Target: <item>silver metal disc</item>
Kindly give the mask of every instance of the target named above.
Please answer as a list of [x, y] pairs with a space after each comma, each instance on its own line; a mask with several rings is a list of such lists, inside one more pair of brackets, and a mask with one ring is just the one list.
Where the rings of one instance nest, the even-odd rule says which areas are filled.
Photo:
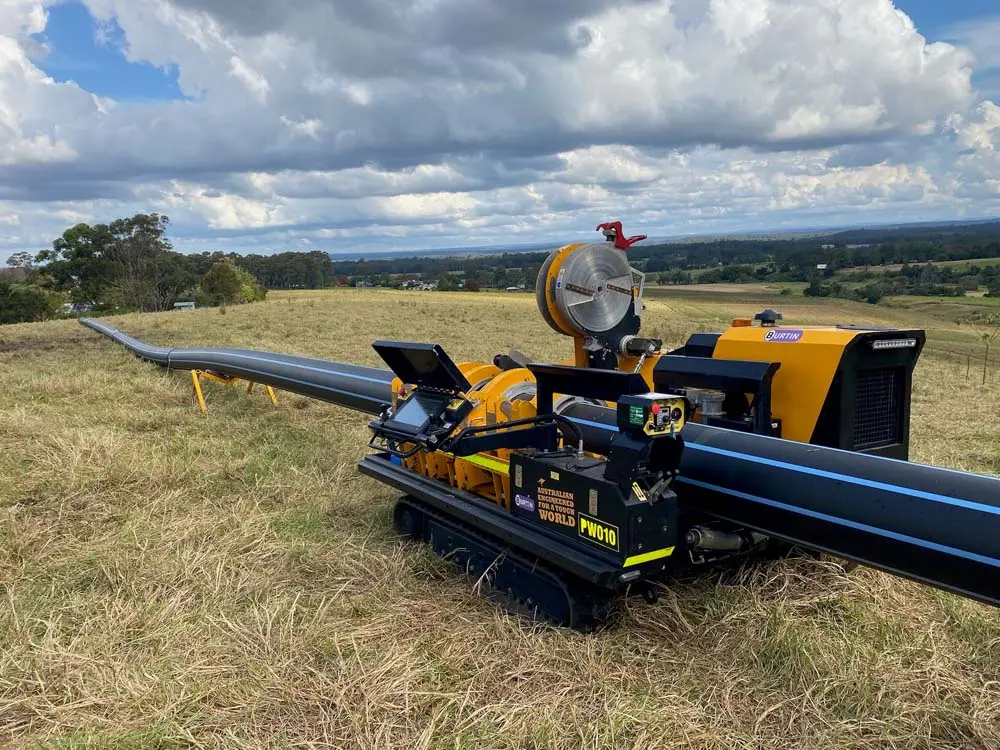
[[591, 244], [574, 250], [563, 263], [555, 282], [554, 299], [562, 315], [583, 333], [601, 333], [612, 329], [626, 317], [632, 304], [632, 273], [625, 253], [609, 244]]

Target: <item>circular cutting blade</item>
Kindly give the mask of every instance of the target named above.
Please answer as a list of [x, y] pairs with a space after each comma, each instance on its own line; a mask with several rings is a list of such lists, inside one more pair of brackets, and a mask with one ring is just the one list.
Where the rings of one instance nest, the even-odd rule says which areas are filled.
[[555, 280], [554, 298], [561, 314], [583, 333], [601, 333], [612, 329], [625, 319], [633, 302], [632, 291], [632, 272], [625, 253], [608, 244], [591, 244], [576, 249], [563, 263]]

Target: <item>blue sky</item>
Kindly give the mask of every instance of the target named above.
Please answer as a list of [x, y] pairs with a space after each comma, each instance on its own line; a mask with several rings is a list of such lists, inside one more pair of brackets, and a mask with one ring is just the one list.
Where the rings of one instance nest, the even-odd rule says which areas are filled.
[[896, 6], [907, 13], [921, 31], [933, 38], [957, 22], [982, 17], [994, 15], [1000, 11], [995, 0], [897, 0]]
[[[896, 0], [896, 6], [907, 13], [921, 32], [930, 39], [946, 41], [969, 41], [961, 38], [963, 29], [975, 25], [977, 21], [1000, 18], [1000, 2], [996, 0]], [[1000, 70], [992, 67], [979, 70], [973, 78], [974, 85], [993, 94], [1000, 94]], [[1000, 40], [996, 40], [999, 46]]]
[[5, 0], [0, 10], [0, 91], [0, 261], [18, 249], [38, 250], [76, 221], [98, 223], [145, 210], [167, 214], [179, 249], [356, 251], [557, 241], [576, 238], [609, 218], [654, 236], [1000, 216], [1000, 4], [995, 0], [900, 0], [895, 4], [916, 24], [917, 34], [900, 19], [889, 0], [578, 0], [571, 2], [324, 0]]
[[33, 36], [35, 40], [47, 47], [47, 54], [39, 62], [39, 67], [58, 82], [73, 81], [90, 93], [124, 102], [159, 101], [185, 98], [178, 84], [178, 70], [176, 65], [159, 68], [143, 61], [131, 62], [126, 57], [127, 43], [124, 33], [114, 18], [99, 24], [81, 2], [67, 2], [51, 7], [48, 12], [48, 20], [44, 31]]

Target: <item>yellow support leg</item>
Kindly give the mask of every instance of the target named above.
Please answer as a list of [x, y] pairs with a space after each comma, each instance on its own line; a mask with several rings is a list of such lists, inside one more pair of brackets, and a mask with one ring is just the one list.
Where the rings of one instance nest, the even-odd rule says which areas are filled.
[[[277, 405], [277, 400], [275, 392], [273, 388], [269, 385], [265, 385], [265, 390], [271, 401], [273, 405]], [[252, 395], [254, 387], [256, 383], [252, 381], [248, 381], [248, 384], [246, 392]]]
[[240, 379], [234, 376], [222, 375], [208, 371], [199, 371], [201, 376], [205, 377], [215, 382], [225, 385], [231, 385], [238, 382]]
[[202, 391], [200, 380], [200, 373], [196, 370], [192, 370], [191, 373], [194, 393], [196, 397], [199, 408], [203, 413], [207, 412], [207, 408]]
[[[226, 385], [232, 385], [239, 382], [239, 378], [232, 376], [228, 376], [206, 371], [191, 370], [193, 389], [199, 408], [203, 413], [207, 412], [207, 407], [201, 385], [201, 380], [203, 377], [218, 383]], [[277, 405], [277, 398], [274, 390], [270, 385], [265, 385], [265, 390], [273, 405]], [[252, 394], [256, 384], [252, 381], [248, 381], [246, 392]]]

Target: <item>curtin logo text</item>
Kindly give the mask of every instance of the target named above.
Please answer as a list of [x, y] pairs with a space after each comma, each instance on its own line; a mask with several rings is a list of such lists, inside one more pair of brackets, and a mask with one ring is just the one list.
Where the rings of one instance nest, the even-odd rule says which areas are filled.
[[779, 342], [795, 342], [801, 339], [803, 335], [803, 331], [798, 329], [772, 329], [767, 331], [764, 337], [764, 341]]
[[517, 507], [527, 511], [534, 512], [536, 506], [533, 498], [528, 495], [517, 494], [515, 497], [515, 504]]

